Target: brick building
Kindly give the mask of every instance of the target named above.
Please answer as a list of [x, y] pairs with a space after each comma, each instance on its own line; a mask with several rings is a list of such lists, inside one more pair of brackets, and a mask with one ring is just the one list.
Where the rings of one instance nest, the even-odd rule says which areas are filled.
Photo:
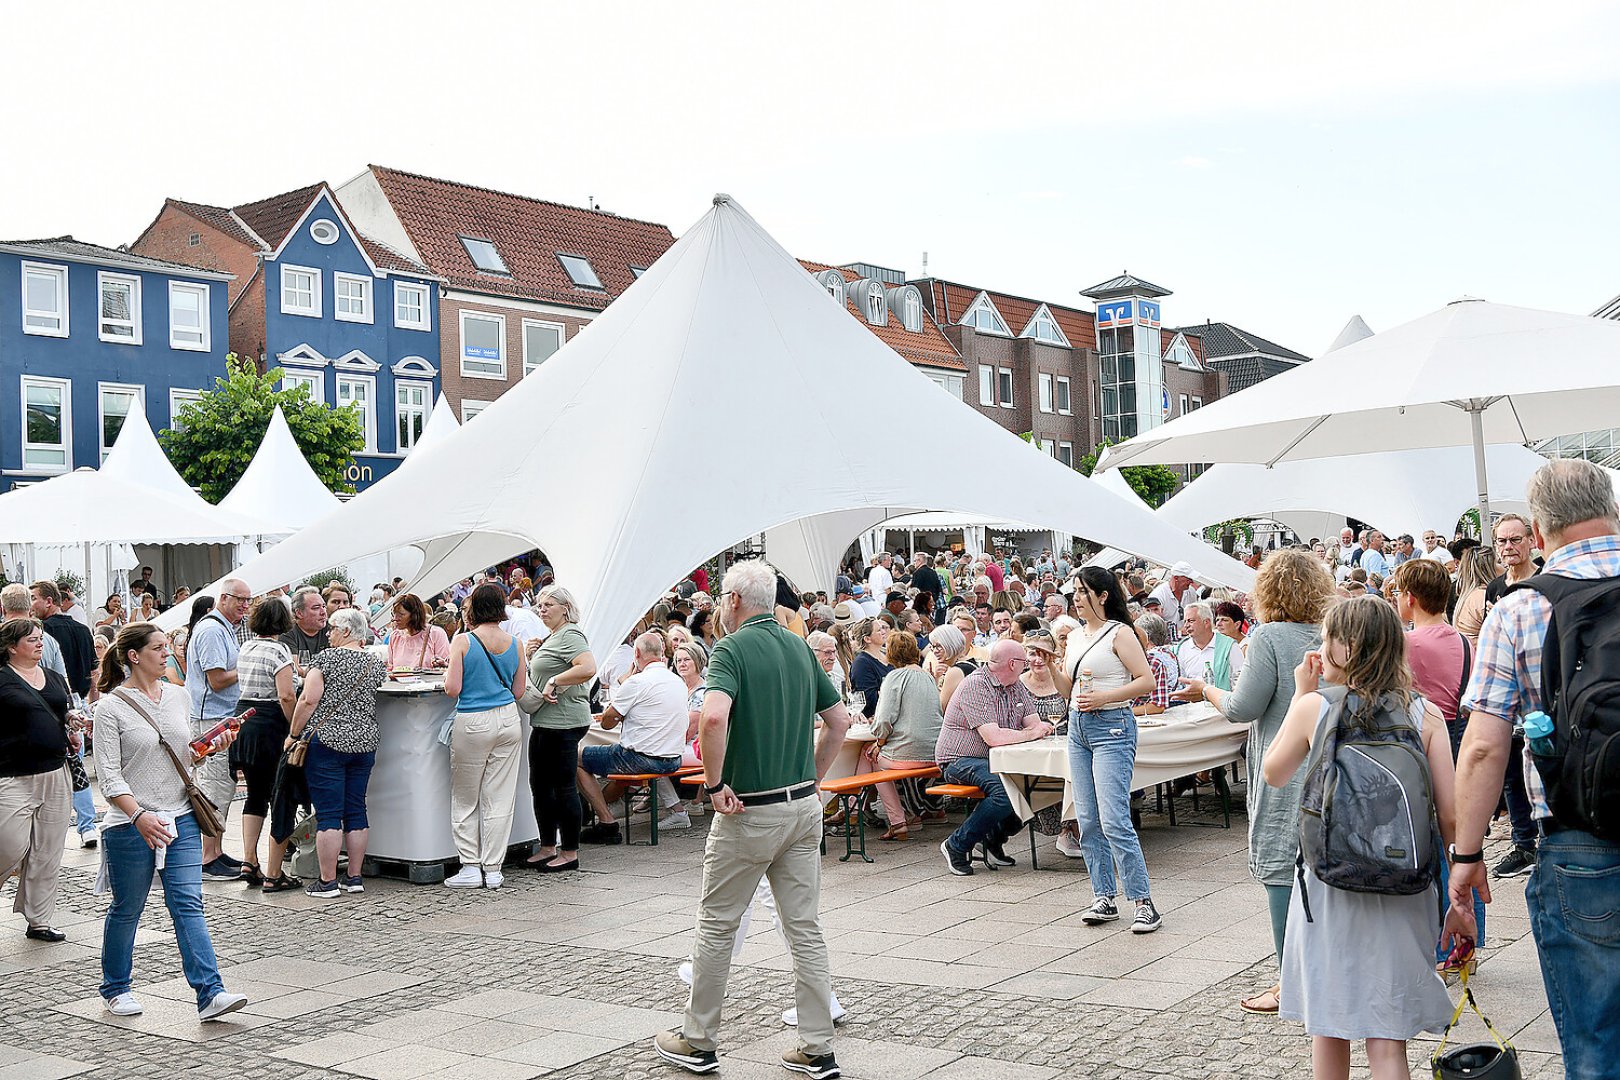
[[370, 165], [364, 172], [336, 189], [338, 201], [360, 229], [421, 263], [444, 283], [440, 296], [440, 368], [444, 393], [464, 421], [472, 417], [560, 348], [633, 283], [675, 240], [667, 226], [616, 215]]
[[1225, 322], [1207, 322], [1203, 324], [1182, 327], [1174, 332], [1195, 336], [1203, 340], [1203, 357], [1209, 367], [1228, 375], [1230, 393], [1236, 393], [1261, 381], [1310, 361], [1310, 357]]

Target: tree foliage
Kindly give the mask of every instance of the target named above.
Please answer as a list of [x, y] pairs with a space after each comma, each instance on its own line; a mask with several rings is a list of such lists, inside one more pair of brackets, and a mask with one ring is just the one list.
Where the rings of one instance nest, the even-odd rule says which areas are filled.
[[353, 490], [345, 476], [355, 454], [365, 447], [361, 415], [356, 407], [330, 408], [313, 401], [306, 386], [277, 390], [283, 371], [275, 367], [260, 375], [252, 361], [232, 354], [226, 358], [227, 374], [216, 381], [215, 388], [194, 402], [186, 404], [173, 419], [179, 426], [161, 431], [159, 439], [181, 475], [210, 501], [218, 504], [246, 471], [264, 436], [276, 404], [281, 406], [295, 441], [318, 477], [333, 491]]
[[[1138, 496], [1153, 507], [1160, 506], [1178, 487], [1180, 479], [1171, 469], [1161, 465], [1128, 466], [1121, 469], [1124, 478]], [[1077, 468], [1083, 475], [1091, 476], [1103, 451], [1110, 443], [1106, 440], [1078, 461]]]

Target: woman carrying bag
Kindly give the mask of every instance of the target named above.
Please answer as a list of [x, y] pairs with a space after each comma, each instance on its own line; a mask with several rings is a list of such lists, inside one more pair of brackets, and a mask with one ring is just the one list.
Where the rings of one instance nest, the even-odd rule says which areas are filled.
[[505, 618], [505, 607], [493, 588], [484, 593], [482, 586], [473, 593], [468, 616], [469, 630], [452, 641], [444, 685], [446, 695], [458, 699], [451, 740], [451, 826], [462, 868], [443, 883], [447, 888], [499, 888], [514, 816], [522, 740], [521, 716], [515, 700], [526, 690], [526, 673], [520, 642], [499, 626]]
[[[194, 991], [200, 1020], [216, 1020], [247, 1005], [247, 996], [225, 991], [203, 914], [201, 830], [220, 828], [219, 819], [194, 784], [191, 773], [202, 759], [191, 750], [190, 702], [186, 690], [163, 680], [170, 652], [167, 637], [153, 624], [136, 623], [122, 629], [102, 661], [96, 684], [102, 695], [93, 752], [101, 791], [110, 805], [101, 827], [105, 865], [113, 897], [104, 925], [101, 995], [109, 1012], [118, 1016], [139, 1016], [144, 1009], [131, 992], [135, 937], [155, 873], [160, 876], [186, 979]], [[216, 740], [211, 752], [224, 753], [236, 737], [230, 730]]]

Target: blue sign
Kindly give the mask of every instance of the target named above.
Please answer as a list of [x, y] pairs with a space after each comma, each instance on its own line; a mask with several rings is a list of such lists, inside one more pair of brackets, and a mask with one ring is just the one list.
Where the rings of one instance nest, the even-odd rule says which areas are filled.
[[1097, 329], [1105, 329], [1128, 325], [1132, 322], [1133, 300], [1125, 299], [1098, 304], [1097, 313]]
[[1137, 321], [1141, 325], [1154, 328], [1160, 327], [1160, 306], [1157, 302], [1142, 300], [1140, 307], [1140, 313]]
[[496, 348], [486, 348], [469, 345], [463, 345], [463, 356], [469, 358], [491, 360], [496, 361], [500, 360], [500, 350]]

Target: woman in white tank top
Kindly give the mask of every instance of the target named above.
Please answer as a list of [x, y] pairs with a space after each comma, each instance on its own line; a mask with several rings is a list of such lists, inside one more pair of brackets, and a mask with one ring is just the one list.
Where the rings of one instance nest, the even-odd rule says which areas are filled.
[[1125, 594], [1114, 574], [1097, 567], [1085, 567], [1079, 574], [1074, 603], [1084, 625], [1069, 635], [1063, 673], [1072, 682], [1069, 751], [1071, 775], [1080, 840], [1094, 894], [1093, 903], [1082, 919], [1088, 926], [1118, 920], [1117, 886], [1122, 883], [1126, 898], [1137, 902], [1132, 932], [1151, 933], [1162, 924], [1150, 897], [1150, 884], [1140, 843], [1130, 817], [1130, 793], [1137, 739], [1137, 725], [1130, 701], [1152, 691], [1155, 684], [1144, 648], [1130, 620]]

